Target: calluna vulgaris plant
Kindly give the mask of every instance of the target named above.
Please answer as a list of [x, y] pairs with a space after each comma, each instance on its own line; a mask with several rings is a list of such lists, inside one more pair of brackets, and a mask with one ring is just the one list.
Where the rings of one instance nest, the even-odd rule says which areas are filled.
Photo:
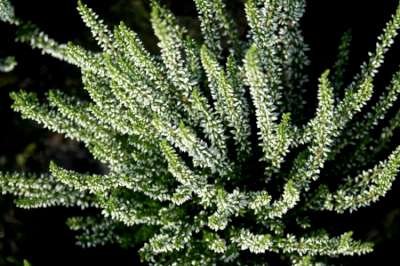
[[[323, 211], [341, 213], [354, 211], [378, 201], [390, 188], [400, 168], [400, 147], [393, 149], [389, 147], [395, 130], [400, 124], [400, 112], [388, 118], [387, 123], [377, 128], [395, 102], [400, 91], [400, 72], [395, 74], [391, 83], [378, 99], [366, 108], [374, 92], [373, 81], [400, 26], [400, 6], [379, 37], [376, 47], [349, 85], [342, 80], [348, 54], [349, 34], [345, 34], [339, 49], [339, 56], [332, 72], [326, 71], [320, 76], [316, 112], [309, 116], [304, 107], [311, 108], [310, 91], [305, 93], [308, 48], [303, 39], [300, 24], [305, 8], [305, 0], [246, 0], [245, 11], [249, 28], [246, 37], [239, 33], [222, 0], [195, 0], [203, 38], [202, 42], [192, 38], [169, 10], [155, 1], [151, 1], [151, 20], [160, 50], [160, 55], [152, 55], [144, 47], [136, 34], [122, 23], [110, 30], [94, 12], [82, 3], [78, 2], [79, 13], [101, 48], [101, 52], [89, 51], [75, 44], [58, 44], [32, 24], [15, 17], [11, 4], [6, 0], [0, 0], [0, 18], [18, 28], [18, 40], [30, 44], [46, 53], [75, 65], [81, 69], [83, 85], [89, 100], [81, 100], [57, 90], [48, 91], [48, 103], [41, 103], [34, 93], [22, 91], [12, 93], [14, 110], [52, 130], [85, 144], [88, 149], [108, 169], [105, 175], [84, 174], [64, 169], [54, 163], [50, 163], [50, 174], [41, 176], [17, 173], [3, 173], [0, 180], [1, 191], [17, 196], [16, 204], [24, 209], [59, 205], [97, 208], [103, 216], [70, 218], [68, 223], [73, 230], [81, 231], [77, 242], [84, 246], [93, 246], [111, 242], [126, 245], [146, 240], [140, 251], [142, 260], [152, 265], [265, 265], [273, 252], [297, 265], [310, 265], [322, 257], [365, 254], [372, 251], [372, 244], [353, 240], [351, 231], [336, 236], [314, 226], [310, 214]], [[388, 157], [371, 168], [380, 154]], [[344, 160], [339, 157], [345, 148], [350, 155]]]

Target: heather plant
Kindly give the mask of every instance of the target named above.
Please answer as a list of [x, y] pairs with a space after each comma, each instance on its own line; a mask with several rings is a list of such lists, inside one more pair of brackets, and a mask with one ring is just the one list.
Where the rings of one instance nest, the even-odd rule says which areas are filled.
[[[48, 128], [84, 144], [91, 153], [107, 170], [105, 174], [81, 173], [50, 163], [49, 173], [38, 176], [27, 173], [1, 173], [0, 191], [16, 195], [16, 205], [25, 208], [60, 206], [97, 209], [99, 216], [70, 217], [67, 224], [78, 233], [77, 243], [86, 247], [111, 243], [129, 246], [144, 242], [139, 252], [143, 261], [152, 265], [266, 265], [273, 253], [295, 265], [312, 265], [324, 257], [360, 255], [373, 251], [372, 243], [354, 239], [351, 231], [335, 235], [315, 225], [310, 217], [316, 213], [326, 211], [342, 214], [371, 205], [388, 192], [398, 173], [400, 165], [400, 147], [391, 147], [391, 141], [399, 124], [399, 111], [393, 109], [400, 91], [400, 73], [395, 73], [391, 81], [376, 101], [370, 101], [374, 94], [374, 80], [400, 27], [400, 6], [379, 37], [374, 50], [349, 83], [344, 78], [351, 34], [346, 32], [339, 48], [337, 63], [320, 75], [315, 110], [311, 116], [306, 112], [315, 102], [307, 88], [308, 47], [302, 36], [301, 19], [305, 11], [305, 0], [246, 0], [245, 7], [248, 29], [246, 34], [241, 33], [222, 0], [193, 0], [198, 11], [202, 40], [192, 38], [169, 9], [156, 1], [151, 1], [151, 22], [158, 41], [159, 54], [150, 54], [140, 40], [139, 36], [122, 22], [111, 29], [86, 5], [78, 0], [78, 11], [99, 45], [100, 50], [90, 51], [74, 43], [59, 44], [33, 24], [15, 17], [12, 5], [6, 0], [0, 0], [0, 19], [17, 27], [17, 40], [76, 66], [81, 70], [83, 87], [87, 96], [79, 98], [57, 90], [48, 91], [46, 102], [32, 92], [20, 91], [11, 93], [14, 110]], [[386, 160], [376, 160], [380, 154], [386, 154]], [[339, 158], [345, 149], [350, 156]]]

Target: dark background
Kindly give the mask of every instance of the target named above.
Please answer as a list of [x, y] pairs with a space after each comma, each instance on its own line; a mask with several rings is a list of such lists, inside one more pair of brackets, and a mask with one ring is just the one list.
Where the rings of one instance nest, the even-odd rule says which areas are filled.
[[[27, 44], [15, 44], [13, 39], [15, 28], [0, 23], [0, 57], [15, 55], [19, 65], [13, 72], [0, 75], [0, 170], [9, 171], [21, 171], [46, 172], [49, 160], [55, 160], [64, 166], [81, 170], [90, 170], [97, 165], [79, 143], [66, 140], [61, 136], [42, 129], [34, 123], [22, 119], [10, 110], [9, 92], [22, 88], [42, 94], [49, 89], [58, 88], [70, 93], [80, 92], [80, 75], [76, 68], [33, 50]], [[82, 250], [74, 245], [74, 236], [65, 225], [65, 220], [68, 216], [79, 214], [78, 210], [59, 208], [32, 210], [27, 211], [14, 208], [10, 197], [3, 197], [0, 202], [0, 265], [20, 265], [22, 259], [27, 259], [33, 266], [52, 265], [139, 265], [135, 249], [129, 250], [112, 247], [95, 248]], [[366, 60], [367, 52], [373, 50], [377, 36], [395, 10], [398, 0], [372, 0], [368, 1], [346, 0], [309, 0], [307, 4], [307, 12], [303, 20], [305, 38], [311, 49], [310, 56], [312, 63], [310, 67], [310, 90], [315, 90], [317, 77], [334, 63], [338, 42], [343, 32], [351, 28], [353, 35], [350, 74], [356, 73], [361, 62]], [[322, 217], [323, 221], [330, 220], [327, 226], [338, 230], [347, 229], [354, 230], [357, 237], [376, 241], [376, 252], [367, 256], [342, 259], [334, 261], [339, 265], [399, 265], [400, 229], [400, 207], [399, 200], [400, 182], [395, 182], [392, 191], [380, 202], [351, 215]], [[30, 20], [37, 24], [46, 32], [60, 42], [73, 41], [78, 42], [88, 47], [96, 48], [88, 31], [82, 23], [76, 10], [76, 0], [43, 0], [27, 1], [19, 0], [14, 2], [17, 15], [26, 20]], [[148, 20], [148, 1], [144, 0], [85, 0], [87, 4], [96, 10], [107, 23], [114, 24], [122, 20], [141, 34], [147, 47], [156, 52], [155, 42]], [[194, 30], [198, 29], [193, 2], [186, 0], [169, 0], [165, 1], [184, 23], [190, 23]], [[377, 80], [376, 85], [378, 91], [385, 86], [391, 75], [398, 67], [399, 61], [400, 41], [389, 54], [382, 72]], [[229, 1], [239, 19], [243, 21], [242, 5], [241, 1]]]

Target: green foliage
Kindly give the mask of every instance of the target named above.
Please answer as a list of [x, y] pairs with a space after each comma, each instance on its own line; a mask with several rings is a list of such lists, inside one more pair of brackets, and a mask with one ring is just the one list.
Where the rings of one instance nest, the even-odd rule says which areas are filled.
[[[36, 94], [23, 91], [12, 93], [13, 108], [25, 118], [34, 120], [43, 126], [84, 144], [94, 157], [107, 167], [107, 173], [101, 175], [71, 171], [50, 163], [50, 174], [39, 176], [3, 173], [0, 179], [1, 192], [15, 195], [19, 206], [29, 208], [59, 205], [97, 208], [103, 217], [74, 217], [68, 220], [70, 228], [81, 233], [77, 238], [78, 244], [86, 247], [114, 243], [126, 246], [141, 244], [140, 254], [143, 260], [152, 265], [247, 265], [249, 251], [256, 265], [265, 263], [264, 253], [273, 252], [297, 265], [311, 265], [322, 256], [361, 255], [372, 251], [372, 243], [354, 240], [350, 231], [335, 237], [313, 225], [308, 216], [311, 212], [330, 211], [341, 213], [369, 206], [387, 193], [400, 170], [400, 147], [396, 148], [388, 157], [371, 168], [366, 167], [381, 153], [390, 153], [388, 145], [399, 125], [399, 111], [383, 129], [378, 139], [369, 134], [387, 114], [397, 99], [400, 89], [400, 74], [396, 73], [387, 89], [369, 110], [365, 108], [374, 93], [374, 79], [400, 27], [400, 6], [378, 39], [376, 47], [348, 87], [344, 82], [350, 39], [349, 32], [343, 36], [332, 76], [328, 69], [320, 76], [315, 115], [307, 121], [303, 111], [308, 99], [303, 92], [307, 81], [304, 71], [309, 62], [306, 53], [308, 49], [301, 34], [300, 21], [305, 9], [305, 1], [275, 0], [247, 0], [245, 8], [249, 29], [248, 38], [241, 37], [222, 0], [194, 0], [198, 10], [203, 40], [194, 39], [169, 10], [155, 1], [151, 2], [151, 20], [154, 32], [159, 41], [160, 56], [148, 52], [137, 35], [123, 23], [111, 29], [85, 4], [78, 2], [78, 11], [102, 50], [93, 52], [71, 43], [59, 44], [30, 23], [15, 18], [12, 6], [6, 0], [0, 0], [0, 19], [18, 27], [18, 40], [77, 66], [82, 72], [83, 87], [89, 97], [86, 101], [54, 89], [47, 93], [47, 103], [43, 103]], [[337, 181], [337, 188], [328, 184], [328, 162], [347, 176], [350, 171], [360, 173]], [[337, 156], [344, 148], [356, 146], [352, 159], [343, 166]], [[262, 167], [262, 173], [250, 169]], [[138, 239], [131, 235], [138, 231]]]
[[0, 20], [11, 24], [19, 24], [18, 19], [16, 19], [15, 15], [14, 8], [11, 3], [7, 0], [1, 0], [0, 3]]
[[16, 67], [17, 63], [14, 57], [10, 56], [9, 56], [5, 58], [0, 58], [0, 72], [9, 72], [13, 70]]

